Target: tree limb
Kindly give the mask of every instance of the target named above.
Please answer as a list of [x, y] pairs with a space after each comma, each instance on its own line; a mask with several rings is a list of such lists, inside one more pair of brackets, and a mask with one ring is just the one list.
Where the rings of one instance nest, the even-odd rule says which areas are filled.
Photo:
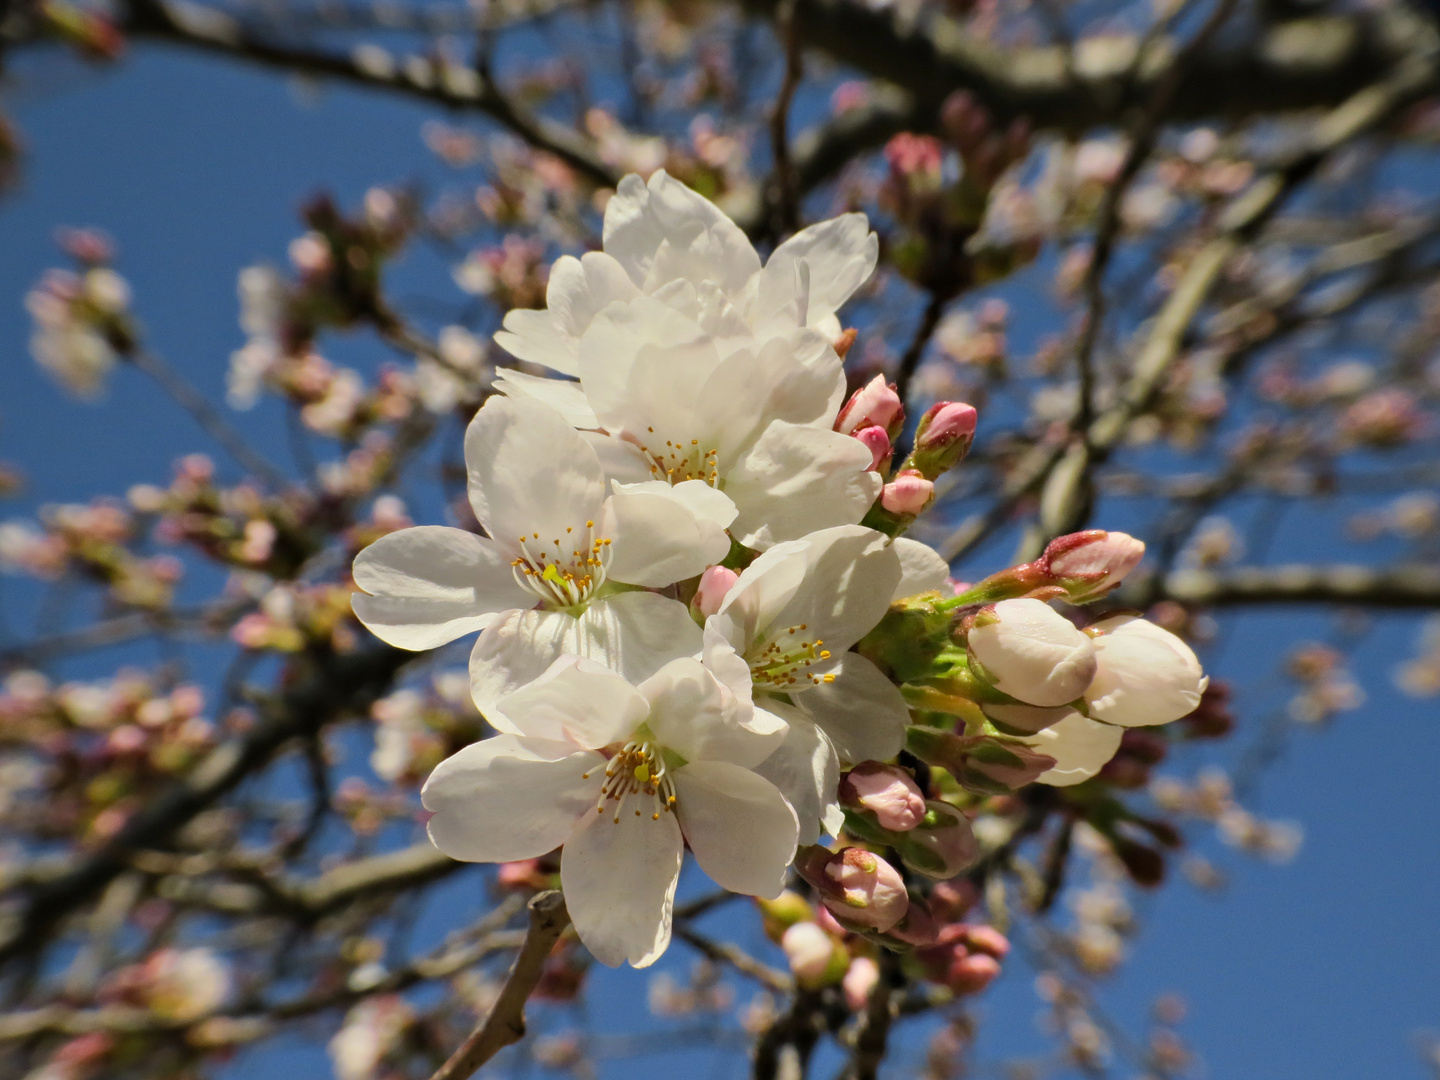
[[546, 959], [569, 923], [569, 917], [562, 894], [555, 889], [535, 895], [529, 903], [530, 924], [525, 940], [497, 1000], [486, 1018], [443, 1066], [433, 1074], [431, 1080], [466, 1080], [500, 1050], [522, 1038], [526, 1030], [523, 1012], [527, 1001], [540, 979]]

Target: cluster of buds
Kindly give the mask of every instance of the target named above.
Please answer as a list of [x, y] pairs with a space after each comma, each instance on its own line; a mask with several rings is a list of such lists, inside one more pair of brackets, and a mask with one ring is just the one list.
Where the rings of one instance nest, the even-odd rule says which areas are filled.
[[935, 942], [916, 950], [916, 957], [928, 979], [949, 989], [958, 996], [977, 993], [987, 987], [1001, 972], [1001, 966], [1010, 949], [1009, 941], [1000, 931], [987, 924], [959, 922], [942, 926], [937, 932]]
[[241, 647], [252, 650], [271, 650], [281, 652], [299, 652], [311, 647], [320, 647], [342, 653], [351, 651], [357, 646], [358, 638], [349, 599], [352, 584], [346, 582], [308, 584], [288, 583], [276, 585], [265, 590], [259, 599], [259, 609], [242, 616], [231, 629], [230, 636]]
[[135, 485], [126, 495], [133, 511], [154, 521], [152, 533], [162, 543], [191, 545], [213, 561], [242, 569], [258, 570], [277, 578], [293, 577], [318, 548], [319, 542], [312, 530], [322, 523], [324, 509], [301, 489], [270, 497], [249, 483], [226, 488], [216, 483], [213, 462], [204, 455], [194, 454], [178, 460], [170, 487]]
[[410, 688], [402, 689], [375, 702], [371, 707], [371, 716], [376, 721], [375, 746], [370, 759], [371, 768], [381, 779], [410, 786], [418, 785], [441, 760], [481, 737], [482, 726], [469, 692], [468, 676], [463, 672], [447, 672], [436, 675], [425, 692]]
[[980, 853], [968, 819], [956, 807], [944, 801], [927, 799], [912, 774], [900, 766], [863, 761], [843, 775], [838, 790], [840, 803], [845, 812], [847, 832], [869, 844], [893, 848], [907, 868], [935, 879], [950, 879], [974, 864]]
[[[166, 689], [139, 672], [123, 671], [107, 682], [53, 684], [41, 673], [23, 670], [9, 676], [0, 690], [0, 716], [11, 748], [20, 756], [0, 758], [0, 823], [8, 833], [44, 838], [85, 833], [99, 840], [114, 834], [134, 810], [177, 776], [186, 774], [214, 745], [219, 735], [214, 724], [204, 716], [204, 694], [191, 683]], [[39, 750], [60, 766], [43, 772], [22, 767], [31, 752]]]
[[69, 229], [59, 235], [60, 246], [77, 262], [76, 270], [49, 270], [26, 296], [26, 305], [36, 326], [29, 345], [39, 366], [77, 396], [90, 400], [99, 395], [118, 358], [135, 349], [138, 331], [129, 313], [130, 285], [110, 265], [115, 255], [111, 244], [95, 232]]
[[[912, 450], [892, 476], [891, 469], [895, 443], [905, 428], [905, 409], [894, 384], [888, 383], [883, 375], [877, 375], [853, 393], [838, 414], [833, 429], [857, 439], [872, 453], [871, 468], [885, 479], [880, 498], [864, 523], [892, 535], [898, 535], [935, 500], [935, 479], [960, 464], [973, 441], [978, 415], [973, 407], [959, 402], [937, 402], [920, 418]], [[853, 337], [842, 341], [847, 349]]]
[[491, 299], [503, 310], [544, 306], [548, 279], [545, 244], [537, 238], [512, 234], [505, 237], [500, 244], [474, 249], [453, 270], [455, 283], [466, 293]]
[[14, 521], [0, 524], [0, 569], [24, 573], [43, 579], [56, 579], [69, 573], [104, 586], [114, 604], [156, 611], [168, 607], [183, 570], [179, 561], [168, 555], [142, 556], [130, 549], [137, 533], [132, 515], [123, 506], [105, 499], [90, 504], [50, 506], [41, 509], [39, 528], [30, 522]]

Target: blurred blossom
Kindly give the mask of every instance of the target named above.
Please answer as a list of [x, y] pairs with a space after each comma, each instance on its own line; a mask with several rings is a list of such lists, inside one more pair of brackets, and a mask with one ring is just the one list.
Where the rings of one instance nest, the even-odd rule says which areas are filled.
[[1245, 549], [1243, 539], [1228, 518], [1210, 517], [1201, 521], [1181, 552], [1180, 561], [1182, 565], [1200, 568], [1212, 568], [1233, 563], [1242, 557]]
[[1396, 684], [1406, 693], [1416, 697], [1432, 697], [1440, 695], [1440, 616], [1430, 616], [1423, 624], [1415, 658], [1399, 666], [1395, 673]]
[[381, 995], [362, 1000], [347, 1013], [343, 1027], [329, 1040], [328, 1049], [337, 1080], [375, 1080], [380, 1074], [381, 1067], [414, 1021], [412, 1009], [398, 995]]

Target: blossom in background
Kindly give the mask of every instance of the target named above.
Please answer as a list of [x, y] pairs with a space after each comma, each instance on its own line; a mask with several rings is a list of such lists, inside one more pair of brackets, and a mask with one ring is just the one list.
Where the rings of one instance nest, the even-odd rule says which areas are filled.
[[125, 279], [108, 266], [93, 265], [80, 274], [57, 270], [48, 271], [24, 300], [36, 327], [29, 344], [37, 364], [66, 388], [83, 399], [92, 400], [98, 396], [117, 359], [117, 344], [127, 336], [124, 326], [131, 293]]
[[612, 580], [656, 588], [698, 574], [730, 549], [725, 529], [735, 512], [727, 497], [704, 484], [607, 486], [598, 456], [585, 439], [548, 406], [495, 396], [480, 410], [466, 434], [470, 503], [488, 537], [445, 526], [417, 526], [384, 536], [358, 554], [354, 567], [356, 616], [379, 637], [398, 647], [417, 650], [433, 648], [496, 623], [503, 641], [515, 633], [538, 649], [527, 674], [532, 679], [564, 650], [588, 655], [596, 649], [615, 660], [624, 635], [633, 628], [637, 642], [684, 624], [674, 643], [698, 636], [683, 604], [649, 593], [616, 593], [606, 587]]
[[540, 678], [500, 701], [500, 709], [516, 730], [469, 746], [439, 765], [422, 791], [432, 841], [453, 858], [481, 862], [506, 862], [542, 855], [563, 844], [561, 879], [569, 912], [583, 943], [603, 963], [652, 964], [668, 945], [674, 892], [686, 844], [708, 875], [730, 891], [769, 897], [779, 896], [796, 846], [797, 817], [776, 787], [753, 771], [785, 736], [785, 724], [736, 694], [693, 657], [674, 660], [637, 686], [600, 665], [574, 657], [561, 657]]

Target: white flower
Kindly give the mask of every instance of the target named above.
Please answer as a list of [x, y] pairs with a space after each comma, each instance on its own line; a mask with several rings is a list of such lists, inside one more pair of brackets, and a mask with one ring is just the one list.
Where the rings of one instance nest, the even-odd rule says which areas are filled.
[[411, 1008], [397, 995], [386, 994], [364, 999], [347, 1013], [344, 1025], [330, 1040], [328, 1048], [337, 1080], [373, 1080], [386, 1056], [414, 1019]]
[[822, 816], [832, 831], [838, 814], [836, 799], [840, 761], [885, 760], [902, 747], [909, 713], [898, 688], [867, 658], [847, 651], [884, 616], [902, 576], [900, 558], [883, 534], [854, 524], [826, 529], [773, 547], [758, 557], [742, 574], [706, 627], [706, 661], [738, 694], [753, 686], [757, 710], [772, 712], [790, 724], [785, 743], [757, 770], [776, 784], [796, 808], [801, 824], [801, 843], [812, 843], [819, 835]]
[[626, 960], [638, 968], [652, 963], [668, 946], [674, 893], [686, 843], [710, 878], [731, 891], [773, 898], [780, 894], [796, 844], [796, 815], [775, 787], [752, 771], [784, 735], [784, 723], [752, 709], [748, 698], [736, 696], [694, 658], [675, 659], [637, 687], [613, 672], [577, 657], [562, 657], [539, 679], [499, 703], [517, 730], [469, 746], [439, 765], [422, 790], [432, 841], [445, 853], [464, 861], [503, 862], [539, 856], [563, 844], [561, 879], [568, 909], [581, 940], [598, 959], [612, 967]]
[[1092, 717], [1126, 727], [1166, 724], [1190, 713], [1198, 706], [1208, 681], [1194, 652], [1179, 637], [1140, 617], [1121, 615], [1102, 620], [1091, 628], [1099, 634], [1093, 639], [1099, 668], [1084, 695]]
[[1123, 736], [1123, 729], [1090, 719], [1071, 709], [1062, 719], [1039, 731], [1025, 741], [1036, 750], [1056, 759], [1056, 764], [1037, 778], [1037, 782], [1055, 786], [1068, 786], [1079, 783], [1096, 775], [1118, 750]]
[[207, 1015], [220, 1007], [229, 995], [231, 984], [229, 968], [225, 961], [209, 948], [199, 947], [183, 950], [164, 948], [152, 954], [142, 968], [143, 994], [146, 1005], [160, 1016], [179, 1021], [193, 1020]]
[[863, 214], [851, 213], [806, 228], [778, 247], [764, 266], [743, 231], [719, 208], [660, 169], [645, 182], [637, 175], [626, 176], [605, 208], [602, 251], [556, 260], [547, 286], [547, 310], [513, 310], [495, 339], [515, 357], [579, 377], [579, 343], [593, 318], [611, 303], [648, 295], [682, 310], [705, 309], [718, 321], [763, 341], [774, 334], [810, 326], [832, 342], [841, 332], [835, 312], [872, 275], [878, 256], [878, 240]]
[[1089, 638], [1043, 601], [1032, 599], [1003, 599], [978, 618], [966, 637], [970, 653], [992, 678], [997, 689], [1019, 701], [1037, 706], [1058, 706], [1076, 700], [1085, 692], [1096, 672], [1096, 649]]
[[700, 573], [730, 549], [724, 530], [734, 512], [726, 497], [703, 484], [617, 486], [609, 495], [599, 459], [587, 441], [552, 410], [537, 402], [494, 397], [479, 411], [466, 433], [470, 504], [489, 537], [443, 526], [420, 526], [389, 533], [356, 557], [353, 578], [366, 593], [354, 595], [353, 607], [360, 620], [382, 639], [403, 649], [430, 649], [497, 621], [502, 613], [544, 606], [545, 613], [573, 620], [604, 596], [607, 580], [657, 588]]
[[608, 475], [627, 482], [701, 480], [724, 491], [738, 508], [733, 533], [745, 545], [759, 549], [822, 528], [859, 521], [880, 491], [881, 477], [870, 470], [872, 455], [860, 442], [831, 429], [844, 394], [844, 373], [838, 355], [818, 334], [800, 329], [762, 343], [747, 337], [725, 339], [655, 299], [645, 298], [613, 305], [595, 319], [580, 344], [580, 384], [535, 379], [524, 392], [533, 396], [539, 387], [550, 401], [558, 388], [582, 389], [588, 416], [582, 418], [578, 401], [565, 407], [576, 426], [602, 428], [615, 438], [603, 452]]

